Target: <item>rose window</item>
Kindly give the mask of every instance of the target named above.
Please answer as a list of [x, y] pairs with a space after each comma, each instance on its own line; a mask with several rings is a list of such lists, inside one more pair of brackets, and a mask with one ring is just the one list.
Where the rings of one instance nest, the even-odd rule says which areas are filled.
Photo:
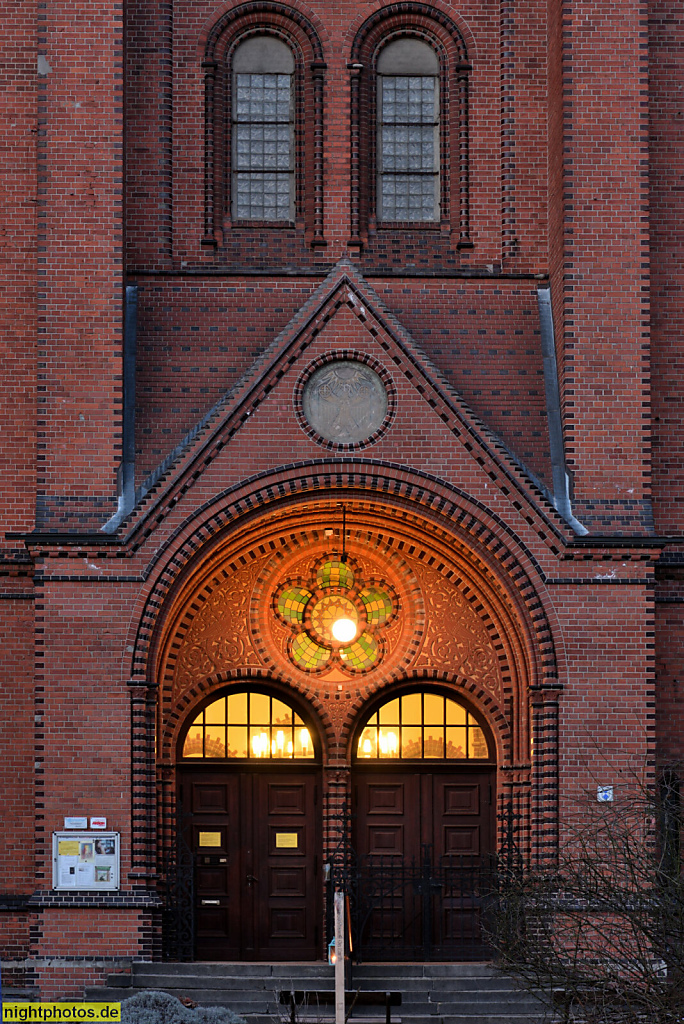
[[382, 631], [394, 616], [396, 604], [391, 588], [385, 583], [366, 584], [348, 562], [337, 559], [327, 559], [317, 567], [310, 580], [303, 583], [286, 582], [276, 593], [275, 607], [278, 617], [291, 629], [292, 635], [288, 645], [289, 656], [297, 667], [308, 672], [322, 671], [337, 666], [352, 672], [362, 672], [374, 668], [381, 659], [383, 651]]

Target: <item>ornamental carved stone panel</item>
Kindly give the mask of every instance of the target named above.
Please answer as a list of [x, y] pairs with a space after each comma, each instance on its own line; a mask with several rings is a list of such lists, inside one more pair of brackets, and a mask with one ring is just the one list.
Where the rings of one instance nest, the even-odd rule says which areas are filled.
[[168, 669], [173, 672], [173, 693], [174, 699], [195, 682], [217, 672], [263, 664], [254, 650], [249, 623], [249, 603], [254, 584], [263, 563], [263, 559], [236, 571], [224, 570], [209, 585], [204, 587], [191, 604], [199, 605], [194, 615], [189, 611], [176, 633], [177, 655], [174, 663], [169, 659]]
[[413, 669], [441, 669], [459, 675], [480, 686], [500, 699], [502, 692], [502, 679], [498, 655], [494, 648], [495, 628], [491, 618], [488, 626], [456, 583], [441, 572], [415, 560], [412, 564], [424, 595], [426, 610], [424, 636], [420, 651], [412, 665]]

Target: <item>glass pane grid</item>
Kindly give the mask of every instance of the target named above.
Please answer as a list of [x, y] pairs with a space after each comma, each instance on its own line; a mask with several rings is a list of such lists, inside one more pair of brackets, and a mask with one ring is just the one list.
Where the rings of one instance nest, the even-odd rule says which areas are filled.
[[236, 220], [287, 221], [292, 220], [293, 171], [292, 76], [287, 74], [265, 74], [239, 73], [234, 76], [235, 81], [233, 113], [233, 152], [232, 205], [233, 216]]
[[379, 588], [369, 587], [361, 591], [359, 595], [364, 604], [369, 625], [375, 626], [384, 624], [390, 617], [392, 613], [392, 603], [389, 594]]
[[235, 170], [284, 171], [291, 171], [291, 134], [289, 125], [239, 124], [235, 126]]
[[430, 127], [425, 128], [405, 126], [399, 127], [383, 126], [381, 132], [381, 156], [383, 173], [394, 172], [426, 172], [433, 173], [435, 169], [435, 142], [434, 129]]
[[301, 587], [292, 586], [287, 588], [281, 592], [278, 598], [277, 607], [278, 612], [287, 622], [294, 623], [302, 623], [304, 610], [308, 601], [312, 595], [310, 591]]
[[360, 670], [366, 669], [372, 666], [377, 659], [379, 651], [377, 643], [371, 634], [367, 633], [363, 633], [354, 643], [349, 646], [340, 649], [340, 657], [349, 667]]
[[311, 758], [315, 756], [310, 734], [300, 717], [285, 703], [265, 694], [253, 693], [239, 693], [218, 699], [197, 715], [187, 734], [183, 749], [183, 758], [278, 758], [282, 759]]
[[436, 120], [436, 78], [429, 76], [382, 76], [382, 122], [398, 124], [434, 124]]
[[412, 221], [430, 221], [435, 219], [435, 175], [426, 175], [382, 174], [381, 179], [381, 208], [383, 220]]
[[357, 755], [359, 759], [425, 759], [456, 760], [487, 759], [489, 755], [484, 733], [474, 717], [456, 702], [436, 694], [412, 693], [384, 704], [369, 720], [359, 740]]
[[346, 564], [336, 559], [324, 562], [319, 568], [317, 572], [317, 585], [322, 588], [331, 587], [338, 587], [351, 588], [354, 584], [354, 574], [350, 567]]
[[255, 122], [288, 123], [290, 119], [291, 76], [271, 74], [236, 74], [236, 80], [234, 120], [241, 122]]
[[251, 173], [237, 172], [234, 176], [235, 214], [238, 219], [285, 220], [290, 219], [290, 185], [291, 175], [266, 172]]
[[429, 222], [437, 219], [439, 206], [438, 191], [438, 140], [436, 128], [439, 120], [438, 81], [436, 76], [401, 76], [383, 75], [380, 79], [380, 114], [377, 139], [379, 176], [378, 185], [378, 215], [382, 221]]

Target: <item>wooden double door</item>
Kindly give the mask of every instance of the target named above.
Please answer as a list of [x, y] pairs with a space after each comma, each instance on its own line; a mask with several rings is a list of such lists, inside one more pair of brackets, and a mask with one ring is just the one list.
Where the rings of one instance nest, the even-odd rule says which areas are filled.
[[469, 960], [486, 956], [483, 923], [487, 908], [487, 892], [491, 890], [491, 856], [494, 850], [494, 769], [483, 766], [447, 769], [407, 767], [390, 771], [380, 767], [356, 770], [353, 783], [354, 845], [358, 858], [357, 903], [358, 923], [356, 939], [359, 953], [367, 960]]
[[180, 781], [180, 795], [185, 836], [193, 851], [195, 959], [202, 960], [311, 960], [320, 957], [322, 896], [318, 844], [320, 840], [319, 806], [320, 786], [318, 771], [280, 767], [276, 771], [257, 768], [225, 770], [183, 769]]

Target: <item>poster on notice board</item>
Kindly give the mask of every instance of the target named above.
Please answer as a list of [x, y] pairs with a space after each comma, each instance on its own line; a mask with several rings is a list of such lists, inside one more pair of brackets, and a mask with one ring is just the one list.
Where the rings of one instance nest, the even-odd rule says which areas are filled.
[[53, 832], [53, 889], [73, 891], [83, 890], [98, 891], [115, 890], [119, 888], [120, 860], [120, 834], [113, 832], [69, 832]]

